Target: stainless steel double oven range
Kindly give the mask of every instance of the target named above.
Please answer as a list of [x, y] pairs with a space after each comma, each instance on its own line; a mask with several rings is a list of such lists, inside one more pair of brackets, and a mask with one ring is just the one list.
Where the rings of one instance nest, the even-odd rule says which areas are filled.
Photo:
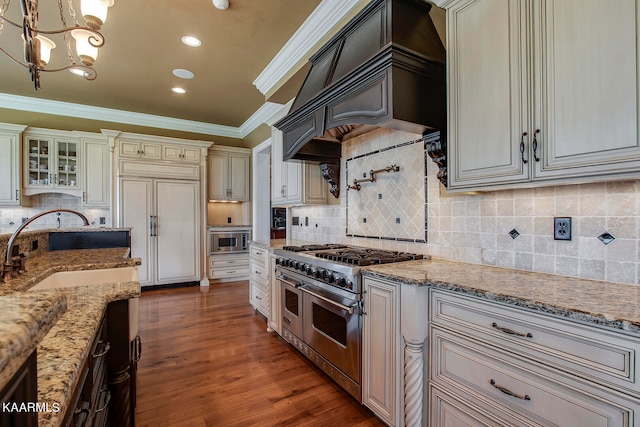
[[361, 389], [362, 284], [360, 268], [367, 265], [421, 259], [423, 255], [333, 244], [318, 245], [286, 246], [281, 250], [276, 250], [276, 276], [281, 287], [283, 338], [299, 350], [339, 384], [358, 401], [362, 402]]

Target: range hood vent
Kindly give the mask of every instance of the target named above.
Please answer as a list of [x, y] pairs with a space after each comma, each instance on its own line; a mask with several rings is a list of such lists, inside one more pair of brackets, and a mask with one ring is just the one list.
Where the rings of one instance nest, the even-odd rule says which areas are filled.
[[446, 121], [445, 50], [429, 15], [431, 5], [422, 0], [373, 0], [310, 59], [312, 66], [287, 116], [274, 125], [283, 132], [283, 159], [309, 161], [339, 167], [342, 141], [380, 127], [390, 128], [422, 134], [445, 129]]

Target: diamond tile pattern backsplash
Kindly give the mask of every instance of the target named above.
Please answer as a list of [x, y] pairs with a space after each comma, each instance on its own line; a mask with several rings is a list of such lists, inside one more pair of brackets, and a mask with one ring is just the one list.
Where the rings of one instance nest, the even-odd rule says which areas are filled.
[[412, 241], [425, 241], [425, 161], [424, 144], [421, 140], [407, 144], [402, 144], [383, 150], [377, 150], [346, 160], [346, 183], [353, 183], [354, 179], [370, 178], [370, 171], [380, 170], [392, 165], [400, 167], [397, 172], [381, 172], [375, 175], [376, 182], [360, 182], [361, 190], [350, 189], [347, 193], [347, 220], [346, 235], [351, 236], [361, 236], [375, 238], [407, 240]]
[[[319, 243], [341, 243], [420, 253], [446, 259], [531, 271], [634, 284], [640, 283], [640, 180], [615, 181], [484, 192], [476, 194], [448, 195], [441, 187], [436, 177], [438, 169], [431, 159], [427, 160], [426, 199], [428, 232], [427, 243], [347, 236], [346, 230], [352, 230], [355, 213], [366, 214], [367, 226], [375, 226], [374, 210], [366, 211], [371, 206], [377, 206], [380, 183], [363, 183], [361, 193], [370, 187], [374, 198], [353, 211], [353, 190], [346, 192], [347, 178], [351, 183], [357, 174], [395, 162], [402, 168], [393, 179], [398, 179], [409, 164], [413, 164], [413, 156], [398, 160], [387, 158], [363, 169], [357, 168], [348, 160], [419, 138], [420, 135], [385, 129], [379, 129], [343, 142], [342, 150], [341, 179], [341, 199], [332, 199], [328, 205], [291, 208], [291, 215], [309, 219], [309, 225], [292, 226], [290, 238]], [[572, 241], [554, 241], [553, 236], [553, 220], [555, 216], [572, 216]], [[413, 194], [397, 196], [407, 200], [421, 200], [426, 190], [424, 186]], [[597, 237], [607, 232], [616, 238], [607, 245], [603, 244]], [[385, 203], [390, 211], [409, 212], [416, 207], [397, 207]], [[520, 235], [514, 240], [508, 233], [515, 228]], [[389, 201], [386, 189], [381, 200]], [[404, 215], [400, 225], [406, 225]], [[357, 223], [361, 231], [364, 224]]]

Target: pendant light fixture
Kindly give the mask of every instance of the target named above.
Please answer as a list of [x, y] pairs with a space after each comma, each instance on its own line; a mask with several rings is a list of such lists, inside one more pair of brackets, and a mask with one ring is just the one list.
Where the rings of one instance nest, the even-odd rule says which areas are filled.
[[[81, 74], [88, 80], [93, 80], [98, 76], [92, 65], [98, 56], [98, 49], [104, 45], [105, 41], [104, 37], [99, 31], [106, 21], [108, 8], [114, 5], [114, 0], [80, 0], [80, 9], [86, 25], [80, 25], [76, 18], [76, 13], [71, 0], [67, 0], [66, 12], [73, 22], [71, 26], [67, 25], [63, 0], [58, 0], [58, 7], [60, 14], [61, 28], [53, 30], [46, 30], [38, 27], [38, 0], [18, 0], [22, 11], [22, 18], [20, 23], [9, 19], [5, 15], [10, 6], [11, 0], [2, 0], [0, 7], [0, 50], [12, 60], [27, 69], [34, 84], [34, 90], [40, 89], [40, 73], [70, 70]], [[10, 54], [1, 45], [9, 40], [8, 34], [3, 34], [4, 24], [9, 24], [21, 30], [23, 43], [24, 61], [19, 60]], [[45, 35], [62, 34], [69, 60], [69, 65], [53, 69], [44, 68], [50, 63], [51, 51], [56, 47], [55, 42], [44, 36]], [[72, 50], [69, 32], [75, 41], [75, 56]]]

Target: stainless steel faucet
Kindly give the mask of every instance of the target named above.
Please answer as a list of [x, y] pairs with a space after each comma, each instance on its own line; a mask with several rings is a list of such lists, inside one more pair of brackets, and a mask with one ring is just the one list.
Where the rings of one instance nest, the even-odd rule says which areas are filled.
[[21, 226], [17, 228], [9, 239], [7, 246], [4, 267], [2, 276], [0, 283], [5, 283], [10, 279], [16, 277], [14, 266], [11, 260], [11, 254], [13, 243], [18, 236], [19, 236], [23, 229], [35, 220], [47, 214], [59, 212], [67, 212], [72, 213], [80, 217], [83, 221], [85, 226], [89, 226], [89, 221], [86, 216], [81, 213], [80, 212], [68, 209], [54, 209], [41, 212], [27, 219]]

